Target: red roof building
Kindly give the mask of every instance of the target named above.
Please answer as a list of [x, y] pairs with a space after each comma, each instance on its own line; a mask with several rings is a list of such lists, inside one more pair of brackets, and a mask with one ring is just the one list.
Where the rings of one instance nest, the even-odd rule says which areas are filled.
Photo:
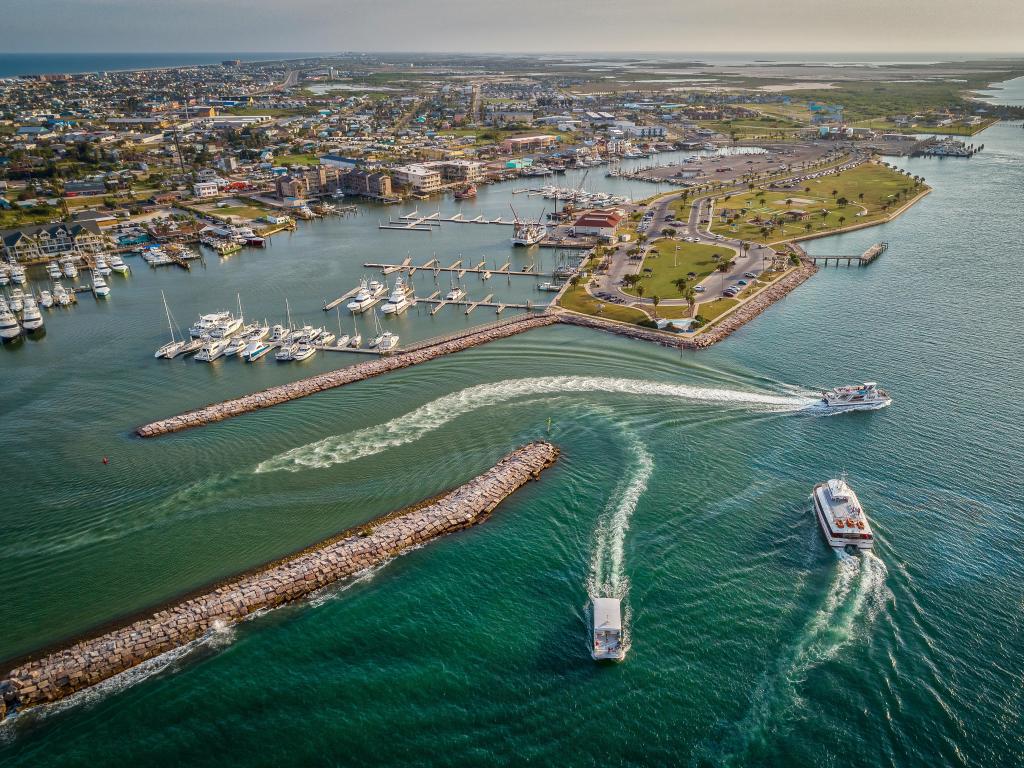
[[574, 221], [573, 229], [576, 236], [596, 236], [611, 240], [615, 238], [617, 229], [621, 222], [623, 217], [614, 211], [587, 211]]

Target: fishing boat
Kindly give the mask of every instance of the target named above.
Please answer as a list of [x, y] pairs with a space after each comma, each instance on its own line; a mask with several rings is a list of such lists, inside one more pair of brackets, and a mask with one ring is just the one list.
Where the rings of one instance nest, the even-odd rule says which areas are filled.
[[594, 660], [605, 660], [622, 661], [625, 656], [625, 648], [623, 644], [623, 638], [620, 599], [606, 597], [592, 599], [593, 637], [591, 653]]
[[254, 362], [260, 359], [268, 353], [273, 348], [272, 344], [267, 341], [259, 340], [250, 342], [242, 352], [242, 358], [248, 362]]
[[277, 351], [274, 358], [278, 361], [283, 362], [291, 361], [293, 359], [294, 351], [298, 344], [296, 343], [284, 343]]
[[43, 308], [51, 308], [54, 304], [53, 296], [49, 290], [44, 289], [40, 291], [39, 300], [39, 306]]
[[359, 289], [354, 297], [346, 306], [354, 315], [363, 312], [372, 307], [380, 301], [387, 289], [386, 284], [380, 282], [375, 280], [368, 282], [364, 279], [360, 283]]
[[72, 260], [68, 259], [63, 261], [62, 261], [60, 265], [65, 277], [72, 279], [76, 278], [78, 275], [78, 269]]
[[873, 535], [871, 526], [856, 494], [848, 484], [845, 472], [840, 477], [831, 479], [814, 487], [812, 497], [819, 526], [829, 545], [835, 549], [842, 549], [850, 553], [860, 550], [870, 550], [873, 546]]
[[311, 357], [316, 353], [317, 349], [315, 345], [311, 341], [304, 339], [296, 344], [292, 352], [292, 360], [297, 361], [302, 361]]
[[48, 263], [47, 270], [48, 274], [51, 279], [55, 280], [59, 279], [63, 276], [59, 264], [55, 261]]
[[24, 304], [21, 323], [26, 331], [32, 331], [43, 327], [44, 320], [39, 308], [34, 297], [30, 295], [24, 297]]
[[393, 314], [397, 315], [403, 313], [410, 305], [408, 296], [409, 292], [400, 276], [396, 281], [393, 289], [382, 309], [383, 314], [388, 315]]
[[196, 361], [212, 362], [221, 357], [226, 351], [231, 342], [229, 338], [210, 338], [205, 340], [195, 357]]
[[879, 389], [876, 382], [865, 382], [859, 385], [836, 387], [831, 390], [822, 392], [822, 404], [829, 410], [841, 411], [846, 410], [871, 410], [891, 405], [892, 399], [886, 391]]
[[11, 292], [9, 300], [10, 308], [13, 312], [22, 312], [24, 305], [24, 292], [19, 288], [14, 288]]
[[389, 331], [385, 331], [384, 333], [374, 339], [374, 343], [370, 345], [382, 354], [389, 352], [396, 348], [399, 342], [399, 336], [396, 335]]
[[22, 333], [22, 329], [13, 313], [5, 301], [0, 297], [0, 339], [7, 341], [17, 338]]
[[542, 219], [535, 222], [531, 221], [525, 221], [520, 219], [514, 208], [512, 208], [514, 218], [513, 233], [511, 240], [514, 246], [531, 246], [536, 244], [543, 240], [548, 234], [547, 227], [541, 223]]
[[72, 303], [72, 296], [67, 291], [61, 283], [58, 282], [53, 285], [53, 296], [55, 301], [58, 305], [63, 307], [68, 306]]
[[123, 275], [128, 273], [130, 270], [129, 266], [125, 263], [122, 257], [118, 254], [111, 254], [109, 262], [110, 269]]
[[104, 276], [108, 276], [112, 271], [108, 265], [105, 257], [101, 254], [96, 254], [94, 258], [94, 266], [93, 271], [98, 273]]
[[9, 267], [10, 280], [17, 285], [23, 285], [26, 281], [26, 272], [25, 268], [16, 264]]
[[94, 271], [92, 287], [94, 295], [98, 297], [105, 298], [109, 295], [110, 289], [102, 275]]

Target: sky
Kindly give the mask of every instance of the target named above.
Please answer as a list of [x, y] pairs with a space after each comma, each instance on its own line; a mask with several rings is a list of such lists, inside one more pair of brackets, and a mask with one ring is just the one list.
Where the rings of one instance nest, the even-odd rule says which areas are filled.
[[729, 53], [822, 51], [872, 53], [959, 52], [1024, 53], [1024, 0], [243, 0], [33, 0], [3, 3], [3, 48], [6, 53], [73, 52], [311, 51], [576, 52], [724, 52]]

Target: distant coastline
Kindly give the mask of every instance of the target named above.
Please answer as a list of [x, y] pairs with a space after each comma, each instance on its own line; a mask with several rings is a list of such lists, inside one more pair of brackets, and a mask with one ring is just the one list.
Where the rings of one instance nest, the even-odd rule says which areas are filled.
[[225, 52], [221, 53], [209, 52], [174, 53], [170, 52], [130, 53], [0, 53], [0, 78], [45, 74], [70, 74], [106, 71], [131, 71], [162, 68], [219, 64], [221, 61], [235, 59], [245, 62], [278, 61], [324, 56], [330, 54], [303, 52]]

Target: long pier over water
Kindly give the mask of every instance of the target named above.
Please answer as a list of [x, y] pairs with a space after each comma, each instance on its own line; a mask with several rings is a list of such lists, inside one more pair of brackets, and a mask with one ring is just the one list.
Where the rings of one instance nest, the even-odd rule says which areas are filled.
[[0, 677], [0, 721], [11, 711], [60, 700], [156, 657], [197, 640], [220, 627], [238, 622], [259, 611], [274, 608], [303, 598], [339, 580], [347, 578], [434, 539], [481, 522], [498, 504], [555, 462], [559, 452], [552, 444], [540, 441], [517, 448], [484, 473], [448, 493], [320, 543], [301, 552], [171, 606], [132, 623], [21, 664]]

